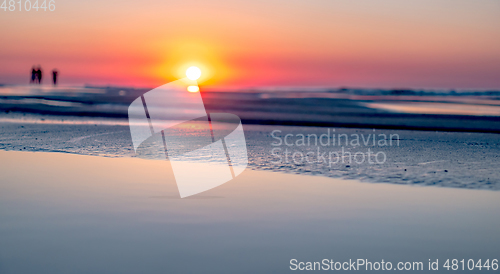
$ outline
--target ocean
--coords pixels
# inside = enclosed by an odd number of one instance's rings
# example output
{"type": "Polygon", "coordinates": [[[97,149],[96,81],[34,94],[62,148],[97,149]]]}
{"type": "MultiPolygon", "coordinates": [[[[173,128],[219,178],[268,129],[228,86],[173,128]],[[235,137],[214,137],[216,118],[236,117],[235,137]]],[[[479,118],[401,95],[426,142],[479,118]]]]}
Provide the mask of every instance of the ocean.
{"type": "MultiPolygon", "coordinates": [[[[355,89],[339,89],[277,90],[267,89],[227,92],[201,92],[207,112],[224,112],[237,114],[242,120],[247,144],[249,167],[253,169],[360,180],[365,182],[436,186],[498,190],[500,186],[500,174],[497,168],[497,161],[500,154],[500,142],[497,134],[500,129],[500,118],[495,113],[500,110],[500,91],[434,91],[355,89]],[[437,109],[443,113],[422,113],[425,106],[446,105],[437,109]],[[318,143],[318,137],[323,135],[326,140],[332,140],[335,145],[318,143]],[[392,105],[392,110],[380,106],[392,105]]],[[[149,89],[139,89],[116,87],[3,86],[0,90],[0,150],[57,152],[108,157],[136,157],[132,144],[127,118],[128,104],[149,89]]]]}

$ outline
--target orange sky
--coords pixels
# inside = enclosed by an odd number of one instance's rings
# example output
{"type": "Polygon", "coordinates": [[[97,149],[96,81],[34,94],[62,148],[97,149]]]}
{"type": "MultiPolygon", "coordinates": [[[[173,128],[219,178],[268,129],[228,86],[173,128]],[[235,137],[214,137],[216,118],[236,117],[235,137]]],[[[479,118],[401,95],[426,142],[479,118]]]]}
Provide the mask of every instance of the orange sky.
{"type": "Polygon", "coordinates": [[[47,75],[52,68],[59,68],[62,84],[76,84],[157,86],[183,76],[183,70],[191,65],[198,65],[203,71],[202,85],[208,88],[238,88],[266,86],[325,86],[447,88],[500,88],[500,0],[406,0],[320,0],[277,0],[231,1],[222,0],[116,1],[62,1],[56,0],[56,11],[0,11],[0,83],[27,84],[32,64],[40,64],[47,75]]]}

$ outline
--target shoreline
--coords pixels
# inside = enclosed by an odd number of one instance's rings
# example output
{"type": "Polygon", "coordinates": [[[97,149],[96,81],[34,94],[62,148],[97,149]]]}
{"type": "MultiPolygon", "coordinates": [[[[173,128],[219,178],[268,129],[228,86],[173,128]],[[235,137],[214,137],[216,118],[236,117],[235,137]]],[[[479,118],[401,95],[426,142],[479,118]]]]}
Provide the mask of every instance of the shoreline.
{"type": "MultiPolygon", "coordinates": [[[[275,91],[271,90],[246,90],[235,92],[201,92],[207,113],[231,113],[239,116],[245,125],[277,125],[321,127],[367,128],[403,130],[466,132],[485,132],[500,133],[500,91],[468,92],[448,92],[390,89],[340,89],[275,91]]],[[[0,112],[21,114],[65,116],[69,119],[73,116],[100,118],[126,119],[130,103],[149,90],[126,87],[72,87],[0,86],[0,112]]]]}
{"type": "MultiPolygon", "coordinates": [[[[361,180],[351,179],[339,177],[332,177],[310,174],[305,174],[290,172],[284,172],[261,169],[256,169],[247,167],[243,172],[254,172],[266,174],[279,174],[285,176],[293,176],[291,177],[299,176],[305,180],[311,176],[320,180],[325,180],[324,183],[352,183],[362,185],[374,185],[403,187],[416,188],[425,188],[436,189],[436,188],[428,185],[416,184],[396,184],[388,182],[383,182],[373,183],[361,180]]],[[[16,154],[21,153],[23,158],[29,154],[42,154],[55,155],[55,158],[64,157],[63,155],[67,155],[81,157],[91,157],[87,159],[120,159],[124,161],[124,163],[128,161],[135,162],[142,162],[142,165],[162,166],[164,168],[167,166],[171,166],[169,160],[151,159],[144,159],[133,156],[133,157],[106,156],[102,155],[96,155],[78,154],[59,151],[18,151],[0,150],[0,158],[10,156],[6,154],[16,154]]],[[[437,185],[437,189],[468,191],[480,191],[491,192],[493,189],[475,188],[460,188],[440,187],[437,185]]],[[[153,196],[152,198],[184,199],[197,199],[193,196],[204,196],[203,192],[200,194],[183,198],[174,196],[153,196]]],[[[170,190],[175,192],[175,188],[170,185],[170,190]]],[[[171,173],[171,168],[167,167],[167,172],[171,173]]],[[[168,180],[173,181],[173,177],[168,180]]],[[[493,190],[494,194],[497,190],[493,190]]],[[[209,195],[206,197],[213,197],[209,195]]]]}
{"type": "MultiPolygon", "coordinates": [[[[317,127],[250,125],[243,125],[247,144],[249,168],[257,170],[267,170],[290,173],[359,180],[372,183],[386,182],[396,184],[441,186],[445,187],[500,190],[500,172],[497,167],[497,158],[500,153],[500,144],[496,134],[488,133],[442,132],[348,128],[334,128],[337,135],[349,135],[349,143],[342,143],[342,146],[324,146],[312,143],[299,146],[275,145],[277,141],[273,136],[283,139],[287,136],[320,136],[331,128],[317,127]],[[363,138],[367,139],[373,134],[384,136],[398,136],[397,141],[383,140],[384,146],[363,143],[363,138]],[[353,144],[350,136],[357,136],[358,142],[353,144]],[[378,156],[378,162],[373,158],[370,154],[378,156]]],[[[26,120],[33,119],[28,123],[16,123],[15,121],[0,123],[0,150],[15,151],[56,152],[96,156],[135,158],[128,124],[116,125],[114,121],[96,120],[81,118],[77,122],[63,118],[59,121],[41,121],[39,116],[25,115],[26,120]]],[[[293,142],[299,142],[300,138],[294,138],[293,142]]]]}

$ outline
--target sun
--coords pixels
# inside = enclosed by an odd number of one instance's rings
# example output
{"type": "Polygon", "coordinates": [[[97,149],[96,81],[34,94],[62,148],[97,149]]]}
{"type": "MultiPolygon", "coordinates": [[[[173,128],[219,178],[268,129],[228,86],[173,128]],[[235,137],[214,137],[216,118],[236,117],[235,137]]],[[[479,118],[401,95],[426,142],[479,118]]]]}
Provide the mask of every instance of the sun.
{"type": "Polygon", "coordinates": [[[190,66],[186,71],[186,76],[191,80],[195,80],[199,79],[201,75],[201,71],[198,67],[194,66],[190,66]]]}

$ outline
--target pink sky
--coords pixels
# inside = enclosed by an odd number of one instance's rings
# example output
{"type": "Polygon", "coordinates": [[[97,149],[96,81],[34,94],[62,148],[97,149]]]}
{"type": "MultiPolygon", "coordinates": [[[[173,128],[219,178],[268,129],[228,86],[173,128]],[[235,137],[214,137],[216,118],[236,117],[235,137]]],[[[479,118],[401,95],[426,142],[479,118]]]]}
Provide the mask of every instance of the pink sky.
{"type": "Polygon", "coordinates": [[[0,34],[2,45],[0,49],[0,83],[15,84],[27,84],[31,65],[41,64],[46,76],[54,68],[59,69],[62,84],[80,85],[85,84],[108,85],[156,86],[183,76],[183,70],[190,65],[199,65],[205,74],[201,84],[209,88],[240,88],[260,86],[328,86],[436,88],[473,88],[500,89],[500,0],[465,0],[358,0],[319,0],[301,1],[297,0],[237,1],[216,0],[124,1],[56,1],[56,11],[0,11],[0,34]]]}

